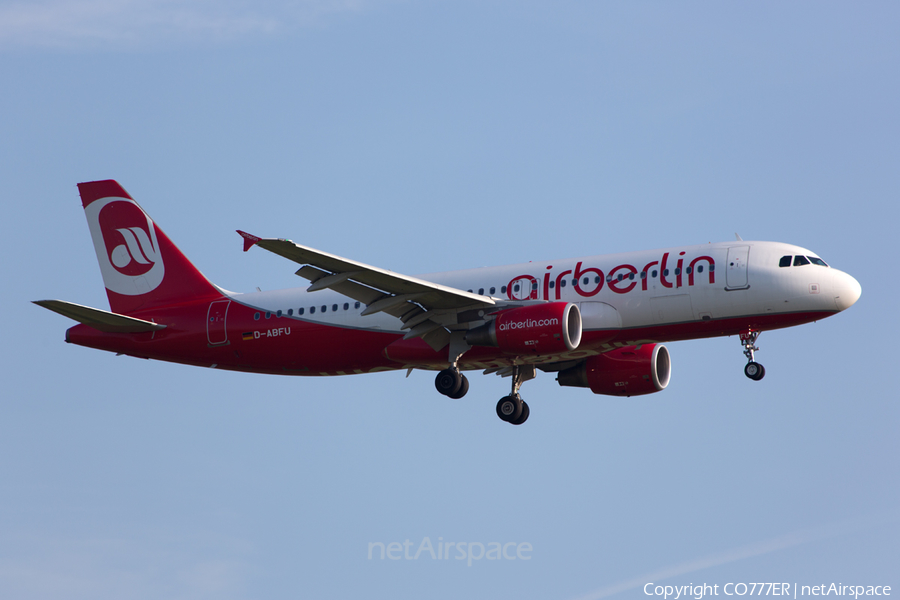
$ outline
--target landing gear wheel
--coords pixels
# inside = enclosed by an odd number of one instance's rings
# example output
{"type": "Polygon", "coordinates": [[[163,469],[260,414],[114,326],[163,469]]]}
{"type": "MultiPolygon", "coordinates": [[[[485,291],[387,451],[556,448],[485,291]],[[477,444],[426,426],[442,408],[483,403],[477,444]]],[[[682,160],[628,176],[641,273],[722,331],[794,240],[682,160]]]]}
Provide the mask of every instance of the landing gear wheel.
{"type": "Polygon", "coordinates": [[[513,423],[517,420],[520,419],[524,409],[524,403],[518,396],[510,395],[500,399],[497,404],[496,411],[499,418],[504,421],[513,423]]]}
{"type": "Polygon", "coordinates": [[[761,364],[754,362],[750,362],[744,367],[744,372],[747,377],[753,380],[758,381],[762,379],[765,375],[765,368],[761,364]]]}
{"type": "Polygon", "coordinates": [[[459,399],[465,396],[469,389],[469,384],[468,380],[464,375],[460,374],[461,380],[461,384],[458,391],[452,394],[448,394],[448,397],[452,399],[459,399]]]}
{"type": "Polygon", "coordinates": [[[435,380],[435,386],[438,392],[446,396],[452,397],[452,395],[458,393],[462,385],[463,378],[460,372],[456,369],[448,368],[439,372],[435,380]]]}
{"type": "Polygon", "coordinates": [[[524,423],[528,418],[530,414],[530,410],[528,404],[522,400],[522,412],[519,418],[514,421],[509,421],[514,425],[520,425],[524,423]]]}

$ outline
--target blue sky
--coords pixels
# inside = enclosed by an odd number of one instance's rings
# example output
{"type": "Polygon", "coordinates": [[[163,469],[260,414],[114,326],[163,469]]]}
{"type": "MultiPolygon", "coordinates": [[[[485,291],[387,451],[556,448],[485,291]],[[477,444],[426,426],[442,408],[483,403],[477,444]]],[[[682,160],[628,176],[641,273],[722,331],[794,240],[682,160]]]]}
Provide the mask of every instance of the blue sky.
{"type": "Polygon", "coordinates": [[[900,183],[899,10],[893,3],[707,3],[367,2],[41,1],[0,3],[0,174],[6,254],[2,264],[4,332],[0,410],[0,591],[8,598],[497,598],[642,598],[641,585],[772,581],[899,586],[900,492],[895,346],[898,286],[890,266],[900,183]],[[822,322],[760,336],[763,382],[745,379],[739,341],[731,338],[669,344],[674,379],[661,394],[621,401],[559,386],[545,373],[522,388],[533,414],[523,427],[509,427],[493,414],[509,380],[474,373],[467,397],[452,402],[434,392],[432,373],[306,379],[234,374],[113,356],[63,343],[68,321],[28,302],[52,297],[104,308],[107,304],[75,183],[117,178],[200,269],[219,285],[238,292],[300,285],[291,263],[263,251],[242,252],[236,229],[283,238],[407,274],[734,239],[776,240],[805,246],[860,280],[864,295],[851,310],[822,322]],[[531,543],[529,561],[368,560],[368,543],[423,540],[531,543]]]}

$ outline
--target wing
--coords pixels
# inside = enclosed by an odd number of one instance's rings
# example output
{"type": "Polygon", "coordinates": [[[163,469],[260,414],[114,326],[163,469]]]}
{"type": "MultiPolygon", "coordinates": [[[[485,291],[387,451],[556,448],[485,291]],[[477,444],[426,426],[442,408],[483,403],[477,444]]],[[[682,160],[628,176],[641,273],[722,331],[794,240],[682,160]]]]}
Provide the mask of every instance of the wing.
{"type": "Polygon", "coordinates": [[[500,300],[400,274],[317,250],[284,239],[260,238],[238,230],[244,241],[244,252],[255,245],[303,265],[296,274],[310,281],[309,293],[327,288],[364,303],[366,307],[361,314],[366,315],[383,312],[401,319],[404,328],[409,330],[404,339],[420,337],[436,350],[445,347],[450,341],[450,329],[466,329],[468,323],[482,320],[487,310],[493,311],[507,302],[500,300]]]}

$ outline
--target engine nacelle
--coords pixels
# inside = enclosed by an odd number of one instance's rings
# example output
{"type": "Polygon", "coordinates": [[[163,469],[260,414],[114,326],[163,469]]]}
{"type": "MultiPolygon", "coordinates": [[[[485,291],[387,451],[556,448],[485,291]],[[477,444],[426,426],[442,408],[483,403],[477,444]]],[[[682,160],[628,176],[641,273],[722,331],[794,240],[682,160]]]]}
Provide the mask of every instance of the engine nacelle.
{"type": "Polygon", "coordinates": [[[578,365],[559,373],[557,380],[560,386],[589,387],[594,394],[622,396],[634,396],[658,392],[664,389],[668,384],[671,373],[670,355],[666,347],[660,344],[645,344],[637,347],[631,346],[610,351],[603,354],[592,356],[578,365]]]}
{"type": "Polygon", "coordinates": [[[582,323],[580,311],[574,303],[554,302],[520,307],[500,312],[492,322],[466,332],[466,343],[475,346],[490,346],[497,347],[504,352],[518,354],[552,354],[575,350],[580,343],[582,334],[582,323]]]}

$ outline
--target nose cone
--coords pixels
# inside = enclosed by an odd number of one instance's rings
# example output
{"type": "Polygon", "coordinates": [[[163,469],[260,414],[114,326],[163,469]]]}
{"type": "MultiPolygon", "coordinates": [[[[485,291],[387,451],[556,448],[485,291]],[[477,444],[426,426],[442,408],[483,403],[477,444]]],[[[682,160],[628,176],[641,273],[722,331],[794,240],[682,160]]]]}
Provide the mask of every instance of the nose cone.
{"type": "Polygon", "coordinates": [[[857,280],[846,273],[835,270],[833,280],[833,287],[835,299],[835,303],[839,311],[845,310],[854,304],[861,297],[861,287],[857,280]]]}

